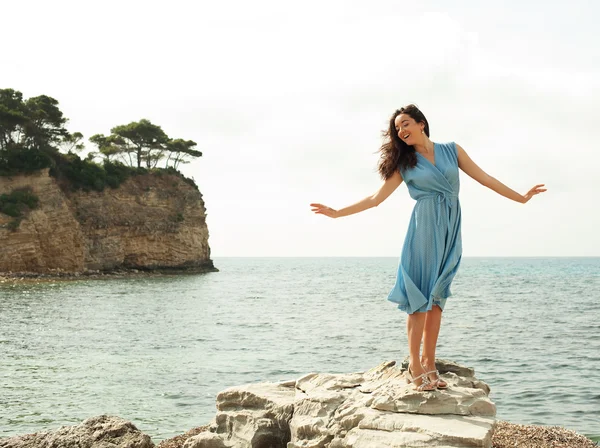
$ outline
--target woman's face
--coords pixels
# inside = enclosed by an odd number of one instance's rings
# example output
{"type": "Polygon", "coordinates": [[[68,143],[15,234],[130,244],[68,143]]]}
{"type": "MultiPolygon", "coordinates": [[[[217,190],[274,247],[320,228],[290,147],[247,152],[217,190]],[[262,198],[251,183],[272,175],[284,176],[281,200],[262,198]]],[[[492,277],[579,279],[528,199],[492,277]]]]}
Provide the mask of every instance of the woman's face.
{"type": "Polygon", "coordinates": [[[417,123],[410,115],[406,114],[399,114],[395,119],[395,125],[397,133],[400,139],[404,141],[408,145],[413,145],[421,142],[423,133],[422,135],[421,131],[425,128],[423,123],[417,123]]]}

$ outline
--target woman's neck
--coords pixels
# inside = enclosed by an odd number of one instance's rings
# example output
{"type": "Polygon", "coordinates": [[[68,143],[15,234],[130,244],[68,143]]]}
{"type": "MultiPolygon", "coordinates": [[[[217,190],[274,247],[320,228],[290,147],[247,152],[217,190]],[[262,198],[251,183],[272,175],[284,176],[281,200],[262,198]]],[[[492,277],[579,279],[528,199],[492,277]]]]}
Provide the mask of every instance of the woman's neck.
{"type": "Polygon", "coordinates": [[[434,146],[434,144],[426,135],[422,143],[413,145],[416,151],[423,154],[427,154],[433,152],[434,146]]]}

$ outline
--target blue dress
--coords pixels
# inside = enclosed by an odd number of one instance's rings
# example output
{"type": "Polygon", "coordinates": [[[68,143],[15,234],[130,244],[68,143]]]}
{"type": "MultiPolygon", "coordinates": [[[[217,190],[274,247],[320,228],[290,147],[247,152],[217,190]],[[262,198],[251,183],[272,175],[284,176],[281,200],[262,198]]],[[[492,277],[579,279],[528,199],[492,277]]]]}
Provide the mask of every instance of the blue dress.
{"type": "Polygon", "coordinates": [[[402,251],[395,284],[387,299],[398,304],[398,308],[409,313],[430,311],[434,305],[438,305],[443,311],[447,298],[451,296],[450,286],[460,264],[462,253],[461,224],[461,211],[458,197],[459,184],[458,155],[455,143],[434,143],[435,165],[417,152],[417,166],[400,172],[408,188],[410,196],[417,201],[414,207],[402,251]]]}

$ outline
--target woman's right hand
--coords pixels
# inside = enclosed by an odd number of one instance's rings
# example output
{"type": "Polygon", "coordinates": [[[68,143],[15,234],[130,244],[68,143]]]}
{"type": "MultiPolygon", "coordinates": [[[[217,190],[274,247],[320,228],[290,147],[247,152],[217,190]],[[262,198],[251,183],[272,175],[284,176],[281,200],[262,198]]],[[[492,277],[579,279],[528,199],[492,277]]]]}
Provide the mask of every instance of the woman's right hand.
{"type": "Polygon", "coordinates": [[[311,210],[316,214],[322,214],[331,218],[337,218],[338,216],[338,211],[327,206],[317,203],[312,203],[309,205],[313,208],[311,210]]]}

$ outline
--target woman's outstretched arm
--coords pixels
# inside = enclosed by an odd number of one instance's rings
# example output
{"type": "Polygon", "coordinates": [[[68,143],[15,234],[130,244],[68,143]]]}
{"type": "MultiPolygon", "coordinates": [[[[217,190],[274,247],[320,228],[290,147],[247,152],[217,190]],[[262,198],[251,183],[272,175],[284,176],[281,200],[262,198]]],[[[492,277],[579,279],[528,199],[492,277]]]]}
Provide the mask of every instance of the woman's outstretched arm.
{"type": "Polygon", "coordinates": [[[538,184],[533,187],[524,195],[522,195],[513,190],[485,172],[470,158],[466,152],[460,145],[456,144],[458,152],[458,165],[465,173],[481,184],[491,189],[502,196],[520,203],[527,203],[533,196],[546,191],[543,184],[538,184]]]}
{"type": "Polygon", "coordinates": [[[333,209],[324,205],[317,203],[311,203],[312,211],[317,214],[321,214],[333,218],[337,218],[354,214],[361,212],[370,208],[375,207],[382,203],[403,181],[401,174],[397,170],[392,176],[385,181],[376,193],[371,196],[369,196],[356,203],[338,210],[333,209]]]}

